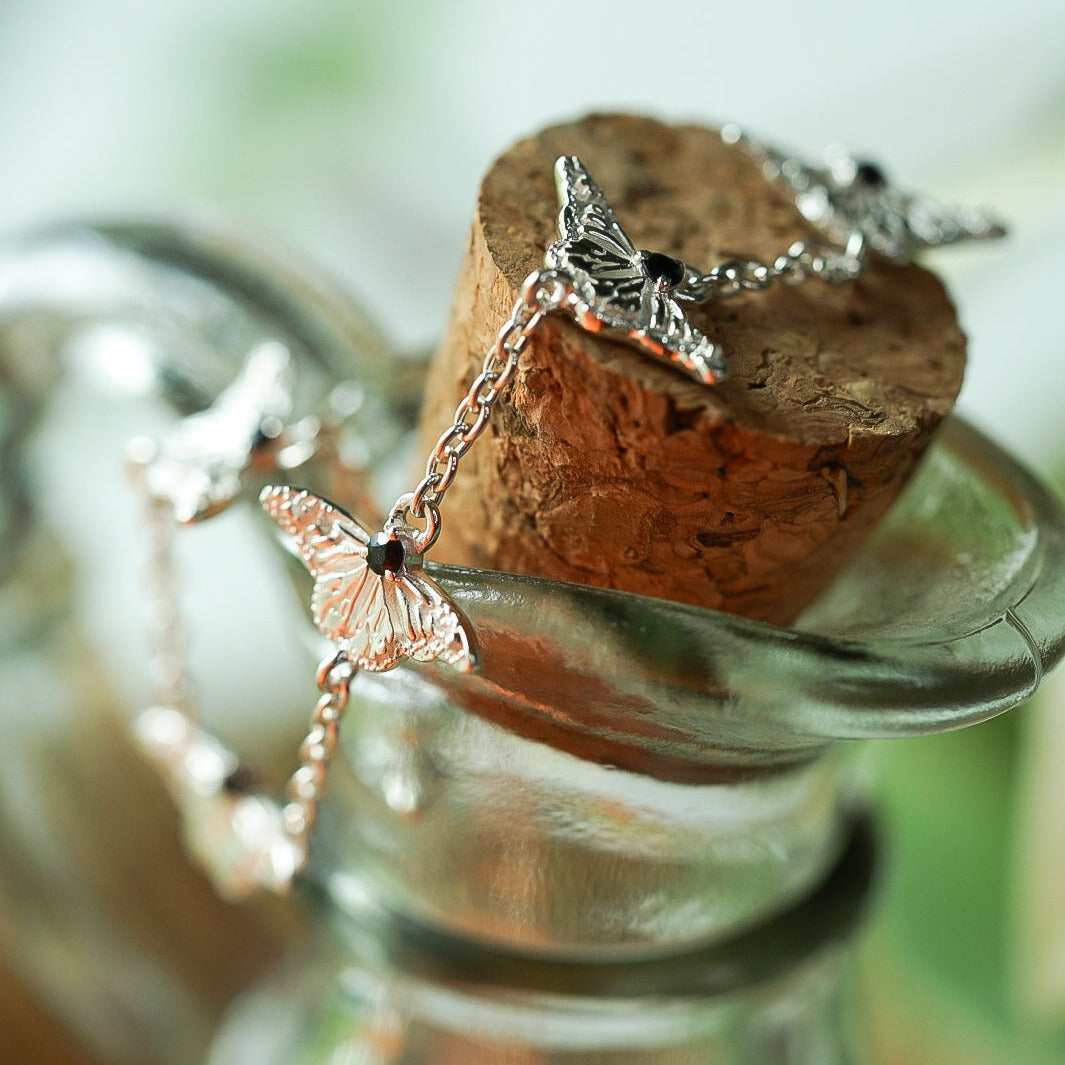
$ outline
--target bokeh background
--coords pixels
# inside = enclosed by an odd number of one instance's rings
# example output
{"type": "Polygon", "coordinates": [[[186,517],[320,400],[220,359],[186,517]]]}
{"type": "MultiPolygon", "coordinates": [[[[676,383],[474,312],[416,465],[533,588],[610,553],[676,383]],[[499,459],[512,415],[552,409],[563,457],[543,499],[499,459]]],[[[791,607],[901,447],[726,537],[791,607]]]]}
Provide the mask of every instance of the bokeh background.
{"type": "MultiPolygon", "coordinates": [[[[1008,243],[936,256],[970,338],[970,366],[960,407],[968,416],[1054,481],[1065,473],[1065,6],[1058,0],[1017,0],[1012,5],[898,0],[892,4],[611,2],[506,4],[497,2],[371,4],[355,0],[161,0],[149,5],[127,0],[3,0],[0,11],[0,231],[9,233],[55,219],[140,215],[217,217],[291,247],[334,273],[400,346],[427,347],[441,329],[480,176],[493,156],[516,138],[550,122],[594,110],[634,110],[680,120],[737,121],[772,139],[812,151],[839,140],[880,158],[902,184],[996,207],[1013,225],[1008,243]]],[[[1031,707],[955,736],[883,745],[870,755],[872,778],[887,815],[893,860],[877,919],[864,949],[871,1053],[875,1062],[1037,1065],[1065,1059],[1065,683],[1058,679],[1031,707]]],[[[33,1013],[33,988],[5,976],[0,997],[33,1013]]]]}

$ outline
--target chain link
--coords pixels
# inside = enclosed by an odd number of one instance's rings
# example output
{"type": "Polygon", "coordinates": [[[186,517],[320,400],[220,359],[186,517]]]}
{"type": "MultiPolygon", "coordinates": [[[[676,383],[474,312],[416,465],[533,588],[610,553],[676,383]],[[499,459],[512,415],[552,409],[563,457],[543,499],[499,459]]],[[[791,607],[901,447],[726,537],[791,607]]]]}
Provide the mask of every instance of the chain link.
{"type": "Polygon", "coordinates": [[[864,234],[854,230],[843,249],[820,242],[795,242],[771,264],[748,258],[729,258],[710,270],[687,281],[675,293],[683,299],[699,302],[709,299],[725,299],[745,292],[766,290],[777,280],[788,286],[795,286],[812,277],[833,284],[841,284],[857,280],[867,266],[867,249],[864,234]]]}
{"type": "Polygon", "coordinates": [[[141,497],[150,550],[147,566],[149,651],[148,664],[151,702],[156,705],[170,707],[180,712],[193,723],[198,717],[192,696],[188,661],[188,639],[179,600],[179,574],[174,555],[173,533],[177,523],[172,501],[152,494],[147,481],[146,469],[157,453],[157,446],[146,438],[139,438],[131,444],[128,466],[131,478],[141,497]]]}
{"type": "Polygon", "coordinates": [[[457,406],[451,423],[438,438],[426,461],[424,476],[415,488],[397,499],[390,512],[389,523],[409,523],[409,519],[424,520],[426,524],[417,543],[418,550],[423,552],[433,545],[440,529],[439,506],[447,490],[453,482],[461,459],[488,425],[494,405],[513,377],[520,356],[527,346],[530,336],[547,313],[564,302],[571,289],[552,271],[538,270],[528,276],[509,316],[499,331],[467,393],[457,406]]]}
{"type": "MultiPolygon", "coordinates": [[[[441,434],[427,457],[424,475],[412,491],[400,495],[391,508],[385,527],[404,526],[412,535],[416,553],[425,553],[436,541],[441,527],[439,506],[457,474],[460,461],[488,425],[495,404],[512,379],[519,358],[543,317],[573,298],[572,286],[556,271],[542,268],[529,275],[509,316],[500,329],[466,395],[457,405],[451,423],[441,434]],[[416,532],[411,521],[424,521],[422,529],[416,532]]],[[[792,287],[812,277],[837,285],[858,279],[868,263],[865,235],[855,230],[843,249],[820,243],[795,242],[770,264],[747,258],[729,258],[704,274],[693,274],[674,290],[675,297],[691,301],[727,298],[745,292],[766,290],[777,280],[792,287]]]]}
{"type": "MultiPolygon", "coordinates": [[[[131,443],[129,462],[130,475],[143,499],[150,544],[148,578],[151,591],[151,646],[149,656],[153,704],[176,711],[192,725],[197,717],[190,695],[186,643],[179,598],[178,572],[174,560],[174,530],[177,524],[173,503],[152,493],[146,471],[159,452],[155,443],[144,438],[131,443]]],[[[299,766],[288,781],[285,804],[281,808],[281,829],[299,856],[285,882],[303,866],[309,848],[309,837],[325,794],[328,768],[336,752],[340,722],[347,707],[350,684],[357,668],[342,650],[322,661],[315,677],[320,694],[299,753],[299,766]]],[[[280,886],[268,877],[259,883],[276,891],[280,886]]]]}
{"type": "Polygon", "coordinates": [[[348,703],[350,685],[356,669],[342,650],[322,661],[317,672],[317,683],[321,695],[312,714],[311,726],[300,747],[300,765],[288,782],[287,791],[288,800],[281,813],[286,833],[306,851],[307,839],[317,818],[319,807],[324,796],[328,769],[336,752],[340,724],[348,703]]]}
{"type": "Polygon", "coordinates": [[[172,537],[175,521],[172,506],[163,501],[151,500],[148,505],[148,521],[152,546],[149,562],[149,584],[154,594],[149,606],[149,637],[151,644],[148,667],[152,689],[152,700],[155,704],[173,707],[191,718],[195,717],[188,668],[188,640],[182,612],[178,606],[179,576],[173,552],[172,537]]]}

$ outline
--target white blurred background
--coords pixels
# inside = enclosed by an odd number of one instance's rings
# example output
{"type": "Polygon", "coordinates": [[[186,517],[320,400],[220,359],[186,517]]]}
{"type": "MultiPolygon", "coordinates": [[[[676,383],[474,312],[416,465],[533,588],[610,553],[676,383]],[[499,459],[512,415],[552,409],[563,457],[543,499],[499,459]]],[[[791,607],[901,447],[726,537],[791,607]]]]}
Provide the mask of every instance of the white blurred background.
{"type": "Polygon", "coordinates": [[[4,0],[0,10],[0,121],[5,147],[0,165],[0,230],[56,217],[207,212],[262,231],[327,264],[401,344],[429,344],[441,326],[480,176],[492,157],[518,137],[554,120],[596,109],[626,109],[706,122],[738,121],[765,136],[813,153],[830,142],[843,141],[878,158],[902,185],[995,207],[1014,227],[1008,245],[939,253],[933,265],[947,277],[970,335],[972,359],[962,407],[1002,440],[1044,468],[1064,443],[1061,280],[1065,269],[1065,8],[1059,0],[1019,0],[1013,4],[897,0],[894,4],[625,2],[506,4],[498,2],[371,4],[357,0],[317,0],[266,4],[258,0],[93,0],[4,0]]]}

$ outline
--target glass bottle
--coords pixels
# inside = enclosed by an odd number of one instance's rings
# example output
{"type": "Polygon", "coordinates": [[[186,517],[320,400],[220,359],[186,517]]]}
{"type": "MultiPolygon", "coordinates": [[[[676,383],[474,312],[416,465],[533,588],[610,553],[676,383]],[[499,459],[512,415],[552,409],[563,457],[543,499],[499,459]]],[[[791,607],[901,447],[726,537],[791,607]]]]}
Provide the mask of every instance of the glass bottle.
{"type": "MultiPolygon", "coordinates": [[[[638,596],[496,573],[430,568],[470,618],[481,642],[483,670],[472,679],[429,668],[358,677],[303,894],[319,926],[318,949],[245,999],[216,1040],[211,1065],[257,1062],[425,1065],[537,1062],[555,1065],[678,1065],[692,1063],[836,1065],[855,1061],[849,951],[875,870],[875,848],[862,812],[853,740],[928,734],[984,720],[1025,700],[1062,653],[1065,588],[1062,515],[1048,493],[994,445],[959,420],[952,419],[896,507],[833,589],[787,630],[638,596]]],[[[304,601],[306,577],[293,569],[304,601]]]]}

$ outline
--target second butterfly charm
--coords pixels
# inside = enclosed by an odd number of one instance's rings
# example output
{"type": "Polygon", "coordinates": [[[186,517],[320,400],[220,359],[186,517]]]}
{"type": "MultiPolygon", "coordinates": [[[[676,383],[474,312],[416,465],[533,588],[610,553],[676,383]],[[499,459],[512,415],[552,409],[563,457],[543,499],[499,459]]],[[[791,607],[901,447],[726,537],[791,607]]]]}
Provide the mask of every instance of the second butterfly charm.
{"type": "Polygon", "coordinates": [[[373,534],[340,508],[308,491],[285,486],[265,488],[259,497],[263,508],[293,540],[297,553],[315,580],[310,607],[316,625],[357,668],[378,672],[392,669],[405,655],[420,662],[439,659],[465,673],[477,667],[477,654],[471,627],[437,586],[422,570],[415,540],[396,527],[373,534]]]}

